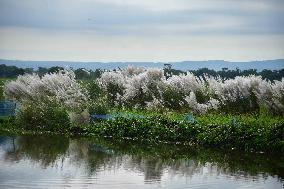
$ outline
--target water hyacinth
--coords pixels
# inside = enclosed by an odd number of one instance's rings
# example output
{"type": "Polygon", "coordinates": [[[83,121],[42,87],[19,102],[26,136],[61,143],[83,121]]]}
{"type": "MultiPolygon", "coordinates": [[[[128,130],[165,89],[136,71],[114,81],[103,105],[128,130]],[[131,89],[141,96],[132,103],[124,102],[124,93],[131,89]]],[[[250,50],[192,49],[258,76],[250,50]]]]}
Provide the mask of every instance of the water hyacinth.
{"type": "Polygon", "coordinates": [[[263,79],[259,76],[254,75],[238,77],[231,79],[222,80],[222,78],[205,75],[202,77],[198,77],[190,73],[165,77],[162,69],[149,69],[129,67],[124,70],[104,72],[98,81],[102,89],[115,98],[110,99],[114,105],[130,107],[135,107],[153,109],[161,108],[181,110],[182,109],[189,109],[195,113],[202,114],[212,110],[246,112],[258,110],[261,105],[275,112],[284,113],[284,80],[271,82],[263,79]]]}
{"type": "Polygon", "coordinates": [[[55,101],[60,104],[72,110],[72,111],[81,110],[85,109],[88,99],[87,93],[75,79],[75,73],[71,70],[62,70],[56,73],[45,74],[42,78],[35,74],[28,74],[20,76],[14,81],[7,82],[4,87],[4,91],[6,98],[20,102],[20,103],[28,101],[39,102],[43,101],[48,101],[52,102],[55,101]]]}

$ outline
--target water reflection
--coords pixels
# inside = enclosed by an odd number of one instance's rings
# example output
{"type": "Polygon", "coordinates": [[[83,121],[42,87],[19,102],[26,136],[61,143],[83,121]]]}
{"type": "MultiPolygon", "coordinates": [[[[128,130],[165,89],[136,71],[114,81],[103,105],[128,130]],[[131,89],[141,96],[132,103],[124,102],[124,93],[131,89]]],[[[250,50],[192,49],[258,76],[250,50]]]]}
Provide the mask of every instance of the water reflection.
{"type": "Polygon", "coordinates": [[[7,180],[16,175],[20,180],[19,170],[32,168],[43,175],[39,179],[51,177],[55,179],[64,178],[64,183],[76,183],[83,179],[89,179],[84,184],[93,184],[99,182],[112,183],[114,186],[123,184],[124,180],[128,182],[150,184],[158,183],[161,188],[163,183],[168,187],[172,183],[177,185],[181,184],[180,180],[186,180],[190,179],[195,182],[200,178],[208,180],[208,185],[219,179],[224,183],[242,183],[247,182],[256,184],[263,183],[267,180],[272,183],[273,187],[282,185],[284,176],[284,160],[282,156],[272,156],[261,154],[247,154],[236,152],[228,152],[212,150],[196,149],[192,149],[184,146],[160,145],[155,146],[126,142],[111,141],[83,138],[71,139],[55,136],[34,136],[4,137],[0,137],[0,172],[0,187],[2,182],[7,184],[7,180]],[[17,167],[15,170],[7,168],[12,166],[17,167]],[[9,172],[9,176],[5,175],[5,171],[9,172]],[[120,176],[116,181],[115,175],[120,176]],[[143,181],[139,180],[142,175],[143,181]],[[131,178],[132,180],[127,180],[127,177],[131,178]],[[43,168],[46,172],[42,173],[43,168]],[[170,179],[172,182],[168,183],[170,179]]]}
{"type": "Polygon", "coordinates": [[[38,162],[45,168],[52,165],[54,163],[61,157],[64,156],[69,146],[69,141],[67,138],[50,136],[51,137],[38,136],[36,137],[32,136],[28,137],[27,135],[22,137],[12,138],[6,137],[0,141],[0,145],[4,143],[9,146],[6,151],[3,158],[7,161],[19,161],[22,159],[30,159],[34,161],[38,162]]]}

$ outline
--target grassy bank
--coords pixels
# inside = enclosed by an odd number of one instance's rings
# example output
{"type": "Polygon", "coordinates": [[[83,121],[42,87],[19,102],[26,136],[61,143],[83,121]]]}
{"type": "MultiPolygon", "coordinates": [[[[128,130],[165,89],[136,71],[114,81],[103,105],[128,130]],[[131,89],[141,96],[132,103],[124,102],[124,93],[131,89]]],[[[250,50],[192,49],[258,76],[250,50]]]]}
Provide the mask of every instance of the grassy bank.
{"type": "Polygon", "coordinates": [[[25,123],[18,122],[17,119],[2,118],[0,122],[0,129],[2,133],[31,133],[35,134],[44,133],[48,133],[70,135],[76,135],[110,137],[117,139],[128,139],[147,142],[145,143],[179,143],[196,146],[200,146],[213,148],[232,149],[238,149],[248,151],[284,152],[284,118],[279,116],[259,115],[253,115],[251,114],[245,115],[211,114],[196,116],[186,120],[184,115],[173,113],[161,114],[163,113],[140,112],[139,116],[122,116],[107,120],[98,121],[94,123],[82,125],[71,124],[67,127],[65,126],[61,128],[57,126],[53,128],[49,126],[48,128],[34,126],[33,128],[25,126],[25,123]]]}

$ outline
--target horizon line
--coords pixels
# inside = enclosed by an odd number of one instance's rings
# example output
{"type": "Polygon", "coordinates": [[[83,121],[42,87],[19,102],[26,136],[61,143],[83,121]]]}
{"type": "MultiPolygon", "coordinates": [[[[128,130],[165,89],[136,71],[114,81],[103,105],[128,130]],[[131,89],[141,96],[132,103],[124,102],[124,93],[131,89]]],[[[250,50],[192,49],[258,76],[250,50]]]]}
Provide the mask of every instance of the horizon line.
{"type": "Polygon", "coordinates": [[[71,60],[37,60],[19,59],[10,59],[0,58],[0,61],[12,61],[31,62],[67,62],[74,63],[78,62],[85,63],[106,63],[104,64],[113,63],[173,63],[192,62],[205,62],[216,61],[232,63],[239,63],[256,62],[275,61],[280,60],[284,60],[284,56],[283,58],[269,59],[256,60],[258,59],[242,61],[235,61],[218,59],[198,60],[190,60],[172,61],[94,61],[89,61],[71,60]]]}

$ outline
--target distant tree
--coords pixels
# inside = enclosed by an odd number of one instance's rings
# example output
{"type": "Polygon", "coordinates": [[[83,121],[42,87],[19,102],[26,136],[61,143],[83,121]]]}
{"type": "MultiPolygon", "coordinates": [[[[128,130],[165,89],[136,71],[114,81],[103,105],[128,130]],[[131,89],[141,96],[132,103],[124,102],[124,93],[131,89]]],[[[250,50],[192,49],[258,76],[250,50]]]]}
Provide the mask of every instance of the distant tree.
{"type": "Polygon", "coordinates": [[[52,67],[48,69],[48,73],[56,73],[61,70],[65,70],[64,69],[63,67],[55,66],[53,67],[52,67]]]}
{"type": "Polygon", "coordinates": [[[5,64],[1,64],[0,67],[0,77],[7,77],[11,78],[16,77],[19,75],[22,75],[28,72],[29,70],[30,72],[30,69],[26,70],[28,69],[19,68],[15,66],[6,66],[5,64]]]}
{"type": "Polygon", "coordinates": [[[225,72],[229,69],[227,68],[222,68],[222,71],[225,72]]]}
{"type": "Polygon", "coordinates": [[[25,67],[24,72],[30,74],[34,73],[34,69],[32,68],[26,68],[25,67]]]}
{"type": "Polygon", "coordinates": [[[39,76],[41,76],[47,73],[48,73],[48,68],[40,67],[39,67],[37,72],[39,76]]]}
{"type": "Polygon", "coordinates": [[[167,78],[171,77],[173,75],[172,70],[172,65],[170,64],[164,64],[164,70],[163,68],[164,72],[164,76],[167,78]]]}
{"type": "MultiPolygon", "coordinates": [[[[199,77],[205,74],[213,76],[219,76],[222,78],[229,78],[233,79],[237,76],[260,75],[263,79],[267,79],[271,81],[276,80],[281,80],[284,76],[284,69],[278,70],[269,70],[265,69],[261,71],[257,71],[256,69],[240,70],[238,67],[234,70],[230,70],[227,68],[222,68],[221,70],[217,71],[210,69],[206,68],[202,68],[197,70],[187,70],[190,72],[199,77]]],[[[0,64],[0,77],[14,78],[20,75],[24,75],[26,73],[32,73],[36,72],[40,77],[47,73],[55,73],[61,70],[65,69],[62,67],[56,66],[49,68],[39,67],[37,71],[35,71],[31,68],[19,68],[15,66],[8,66],[4,64],[0,64]]],[[[97,69],[95,71],[91,70],[87,70],[83,68],[80,68],[74,71],[77,79],[92,79],[99,78],[105,70],[97,69]]],[[[164,64],[164,73],[167,78],[173,75],[179,75],[185,73],[184,71],[178,70],[172,68],[172,64],[164,64]]]]}
{"type": "Polygon", "coordinates": [[[90,72],[83,68],[80,68],[74,71],[74,72],[76,76],[76,79],[86,79],[90,78],[90,72]]]}
{"type": "Polygon", "coordinates": [[[92,71],[91,69],[90,73],[90,77],[93,78],[99,78],[103,72],[103,70],[99,69],[94,70],[96,71],[92,71]]]}
{"type": "Polygon", "coordinates": [[[169,63],[165,64],[164,65],[164,69],[167,70],[171,70],[172,68],[172,64],[167,64],[169,63]]]}

